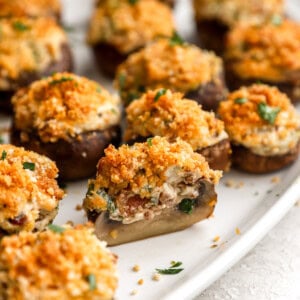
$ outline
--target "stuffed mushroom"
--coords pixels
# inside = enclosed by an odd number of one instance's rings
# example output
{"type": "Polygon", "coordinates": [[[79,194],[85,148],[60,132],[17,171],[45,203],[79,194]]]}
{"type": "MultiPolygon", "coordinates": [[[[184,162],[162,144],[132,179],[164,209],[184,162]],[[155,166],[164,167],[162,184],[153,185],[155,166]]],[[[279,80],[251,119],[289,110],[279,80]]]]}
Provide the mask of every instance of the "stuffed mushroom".
{"type": "Polygon", "coordinates": [[[165,136],[169,141],[173,141],[179,137],[192,146],[193,150],[203,155],[206,159],[212,169],[216,169],[228,171],[230,167],[230,156],[231,150],[228,136],[224,129],[224,123],[215,117],[214,113],[205,111],[194,101],[183,98],[182,94],[178,93],[173,93],[169,90],[163,89],[159,89],[154,91],[149,91],[140,98],[132,102],[126,109],[126,127],[124,135],[124,143],[132,143],[138,141],[145,141],[149,138],[155,136],[165,136]]]}
{"type": "Polygon", "coordinates": [[[87,213],[88,218],[95,223],[97,236],[108,242],[108,245],[115,245],[184,229],[199,221],[209,217],[213,211],[217,200],[217,196],[214,188],[221,176],[222,172],[210,169],[204,157],[194,152],[189,144],[180,140],[170,144],[165,137],[150,138],[144,143],[136,143],[132,146],[124,145],[117,149],[110,145],[105,151],[105,156],[99,160],[96,179],[90,180],[88,190],[83,205],[87,213]]]}
{"type": "Polygon", "coordinates": [[[216,110],[218,103],[226,97],[227,91],[224,79],[222,60],[213,53],[201,49],[193,45],[185,43],[176,33],[169,39],[161,39],[148,46],[136,53],[130,55],[126,61],[119,66],[116,76],[115,83],[124,104],[127,105],[133,100],[140,97],[143,92],[150,89],[166,88],[183,93],[186,97],[197,101],[205,110],[216,110]]]}
{"type": "Polygon", "coordinates": [[[118,145],[120,138],[120,110],[119,99],[113,96],[99,84],[86,78],[69,73],[57,73],[52,76],[33,83],[28,87],[18,91],[12,99],[14,111],[13,122],[11,133],[11,140],[13,144],[20,145],[52,158],[57,164],[60,171],[60,179],[65,180],[73,180],[92,176],[96,171],[95,166],[108,144],[112,143],[118,145]]]}
{"type": "Polygon", "coordinates": [[[57,182],[58,170],[54,162],[47,158],[31,151],[26,151],[22,148],[15,147],[11,145],[5,144],[0,146],[0,236],[21,232],[19,231],[41,231],[53,220],[57,213],[59,201],[63,198],[64,192],[59,187],[57,182]]]}
{"type": "Polygon", "coordinates": [[[276,87],[272,87],[261,84],[258,84],[247,87],[243,87],[229,95],[227,100],[221,103],[218,111],[221,118],[225,124],[225,128],[229,135],[232,145],[232,158],[233,166],[245,171],[252,173],[265,173],[278,170],[293,163],[298,158],[300,147],[300,118],[287,96],[279,91],[276,87]]]}

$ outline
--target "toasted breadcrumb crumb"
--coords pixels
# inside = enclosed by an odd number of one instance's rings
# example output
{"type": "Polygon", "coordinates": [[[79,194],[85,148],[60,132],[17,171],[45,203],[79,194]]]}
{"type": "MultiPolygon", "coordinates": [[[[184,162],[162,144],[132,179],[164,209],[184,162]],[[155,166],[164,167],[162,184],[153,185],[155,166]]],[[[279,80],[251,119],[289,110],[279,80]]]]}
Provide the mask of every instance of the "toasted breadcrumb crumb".
{"type": "Polygon", "coordinates": [[[131,291],[130,294],[131,295],[133,296],[137,294],[138,292],[139,291],[135,289],[131,291]]]}
{"type": "Polygon", "coordinates": [[[152,277],[152,280],[155,281],[160,281],[161,277],[162,276],[158,273],[154,273],[152,277]]]}
{"type": "Polygon", "coordinates": [[[235,231],[236,235],[240,235],[241,233],[240,229],[237,227],[236,226],[235,231]]]}
{"type": "Polygon", "coordinates": [[[114,239],[116,239],[118,235],[118,231],[117,230],[114,230],[110,231],[109,235],[114,239]]]}
{"type": "Polygon", "coordinates": [[[140,285],[143,285],[144,284],[144,280],[142,278],[140,279],[139,279],[137,283],[140,285]]]}
{"type": "Polygon", "coordinates": [[[274,176],[273,178],[272,176],[271,182],[274,183],[279,183],[281,180],[282,179],[278,176],[274,176]]]}
{"type": "Polygon", "coordinates": [[[213,238],[213,242],[218,242],[220,240],[220,236],[218,235],[213,238]]]}
{"type": "Polygon", "coordinates": [[[75,208],[77,211],[81,211],[83,209],[82,205],[78,204],[77,204],[75,208]]]}
{"type": "Polygon", "coordinates": [[[134,272],[139,272],[140,270],[140,266],[136,264],[136,265],[133,266],[132,269],[134,272]]]}
{"type": "Polygon", "coordinates": [[[215,248],[219,246],[217,244],[213,244],[209,247],[211,248],[215,248]]]}

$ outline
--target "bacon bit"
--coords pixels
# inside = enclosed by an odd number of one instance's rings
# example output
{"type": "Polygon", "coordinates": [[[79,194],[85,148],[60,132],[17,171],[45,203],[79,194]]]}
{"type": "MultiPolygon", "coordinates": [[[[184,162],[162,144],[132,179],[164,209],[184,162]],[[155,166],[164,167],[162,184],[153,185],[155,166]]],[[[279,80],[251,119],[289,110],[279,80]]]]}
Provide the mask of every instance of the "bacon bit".
{"type": "Polygon", "coordinates": [[[132,290],[130,294],[131,295],[135,295],[139,292],[136,290],[132,290]]]}
{"type": "Polygon", "coordinates": [[[216,235],[218,236],[216,236],[213,238],[213,242],[215,242],[215,243],[219,241],[220,240],[220,236],[216,235]]]}
{"type": "Polygon", "coordinates": [[[140,279],[139,279],[137,283],[140,285],[143,285],[144,281],[142,278],[140,279]]]}
{"type": "Polygon", "coordinates": [[[280,177],[276,176],[274,176],[271,180],[272,183],[279,183],[281,181],[280,177]]]}
{"type": "Polygon", "coordinates": [[[152,277],[152,280],[155,281],[159,281],[161,279],[161,275],[158,273],[154,273],[152,277]]]}
{"type": "Polygon", "coordinates": [[[114,230],[110,231],[109,235],[114,239],[116,239],[118,235],[118,231],[117,230],[114,230]]]}
{"type": "Polygon", "coordinates": [[[235,233],[238,235],[242,234],[241,233],[240,229],[237,227],[235,229],[235,233]]]}
{"type": "Polygon", "coordinates": [[[78,204],[77,204],[75,208],[76,211],[81,211],[83,209],[82,205],[78,204]]]}
{"type": "Polygon", "coordinates": [[[138,265],[134,265],[132,268],[133,271],[136,272],[140,271],[140,266],[138,265]]]}
{"type": "Polygon", "coordinates": [[[214,244],[209,247],[211,248],[215,248],[219,246],[216,244],[214,244]]]}

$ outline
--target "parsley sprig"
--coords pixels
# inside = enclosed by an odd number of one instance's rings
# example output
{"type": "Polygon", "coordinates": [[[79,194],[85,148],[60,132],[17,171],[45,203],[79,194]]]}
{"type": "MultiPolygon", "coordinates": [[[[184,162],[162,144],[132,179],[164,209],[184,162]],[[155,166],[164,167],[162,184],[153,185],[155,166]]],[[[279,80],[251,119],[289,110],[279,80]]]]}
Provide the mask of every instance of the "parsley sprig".
{"type": "Polygon", "coordinates": [[[190,199],[186,198],[184,199],[180,202],[178,206],[179,210],[180,210],[185,213],[187,214],[191,214],[193,211],[195,205],[195,201],[194,199],[190,199]]]}
{"type": "Polygon", "coordinates": [[[2,154],[0,160],[5,160],[6,156],[7,158],[7,153],[4,149],[2,152],[2,154]]]}
{"type": "Polygon", "coordinates": [[[257,107],[257,111],[259,115],[261,118],[262,119],[273,125],[275,122],[277,116],[281,109],[279,108],[281,107],[272,107],[263,102],[260,102],[257,107]]]}
{"type": "Polygon", "coordinates": [[[55,79],[49,82],[50,85],[54,85],[69,81],[71,81],[75,80],[71,77],[62,76],[60,79],[55,79]]]}
{"type": "Polygon", "coordinates": [[[24,162],[23,165],[23,169],[27,169],[33,171],[35,170],[35,163],[29,162],[24,162]]]}
{"type": "Polygon", "coordinates": [[[167,89],[163,88],[159,90],[156,94],[154,98],[154,102],[157,102],[161,96],[165,95],[167,91],[167,89]]]}
{"type": "Polygon", "coordinates": [[[156,268],[155,270],[160,274],[165,275],[172,275],[177,274],[184,270],[183,268],[177,268],[180,267],[182,264],[182,262],[177,261],[172,261],[170,267],[165,269],[160,269],[156,268]]]}
{"type": "Polygon", "coordinates": [[[175,31],[174,31],[172,36],[169,41],[169,42],[171,46],[182,45],[185,43],[184,41],[179,34],[175,31]]]}
{"type": "Polygon", "coordinates": [[[13,24],[13,28],[18,31],[22,32],[26,31],[30,29],[30,26],[27,25],[19,21],[15,21],[13,24]]]}

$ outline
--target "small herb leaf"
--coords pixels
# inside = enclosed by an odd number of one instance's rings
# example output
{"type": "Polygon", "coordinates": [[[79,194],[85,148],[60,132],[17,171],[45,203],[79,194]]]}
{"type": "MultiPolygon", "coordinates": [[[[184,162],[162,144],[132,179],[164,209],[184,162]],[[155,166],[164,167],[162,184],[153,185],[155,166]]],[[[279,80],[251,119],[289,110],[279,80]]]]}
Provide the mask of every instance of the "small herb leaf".
{"type": "Polygon", "coordinates": [[[26,31],[30,29],[30,27],[23,23],[19,21],[17,21],[13,23],[13,28],[18,31],[22,32],[26,31]]]}
{"type": "Polygon", "coordinates": [[[186,198],[187,199],[184,199],[180,202],[178,206],[179,210],[180,210],[185,213],[187,214],[191,214],[194,208],[195,204],[195,200],[186,198]]]}
{"type": "Polygon", "coordinates": [[[2,136],[0,136],[0,144],[4,144],[4,140],[2,136]]]}
{"type": "Polygon", "coordinates": [[[282,23],[282,17],[279,15],[274,15],[271,20],[272,24],[276,26],[280,26],[282,23]]]}
{"type": "Polygon", "coordinates": [[[124,87],[126,82],[126,75],[122,73],[121,73],[118,78],[118,81],[120,89],[121,91],[124,87]]]}
{"type": "Polygon", "coordinates": [[[177,261],[179,262],[173,261],[171,263],[171,268],[176,268],[182,265],[182,262],[177,261]]]}
{"type": "Polygon", "coordinates": [[[249,100],[247,98],[243,97],[239,98],[236,98],[234,101],[234,103],[239,104],[243,104],[247,102],[249,100]]]}
{"type": "Polygon", "coordinates": [[[35,170],[35,163],[29,162],[24,162],[23,165],[23,169],[27,169],[33,171],[35,170]]]}
{"type": "Polygon", "coordinates": [[[149,147],[150,146],[151,148],[152,144],[152,139],[154,138],[151,137],[147,139],[147,143],[149,147]]]}
{"type": "Polygon", "coordinates": [[[96,289],[97,287],[96,276],[93,274],[89,274],[86,279],[87,279],[87,280],[89,284],[89,289],[92,291],[96,289]]]}
{"type": "Polygon", "coordinates": [[[65,230],[66,229],[62,227],[54,224],[49,224],[47,227],[52,231],[56,233],[63,233],[65,230]]]}
{"type": "Polygon", "coordinates": [[[165,88],[161,89],[156,93],[156,94],[154,98],[154,102],[157,102],[161,96],[165,95],[167,91],[167,89],[163,89],[165,88]]]}
{"type": "Polygon", "coordinates": [[[5,160],[6,156],[7,158],[7,153],[4,149],[2,152],[2,154],[0,160],[5,160]]]}
{"type": "Polygon", "coordinates": [[[185,43],[184,41],[176,31],[174,31],[172,36],[169,41],[169,42],[171,46],[182,45],[185,43]]]}
{"type": "Polygon", "coordinates": [[[70,81],[75,80],[71,77],[67,77],[63,76],[59,79],[52,80],[49,84],[52,85],[54,85],[62,83],[68,81],[70,81]]]}
{"type": "Polygon", "coordinates": [[[184,270],[183,268],[169,268],[167,269],[156,269],[156,270],[159,274],[168,275],[172,275],[177,274],[184,270]]]}
{"type": "Polygon", "coordinates": [[[261,118],[262,119],[266,121],[270,124],[274,124],[277,116],[280,111],[280,107],[271,107],[266,104],[267,103],[262,102],[258,104],[257,109],[258,113],[261,118]]]}

